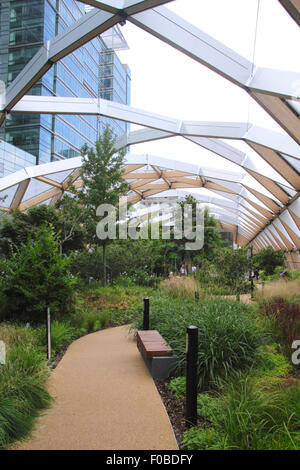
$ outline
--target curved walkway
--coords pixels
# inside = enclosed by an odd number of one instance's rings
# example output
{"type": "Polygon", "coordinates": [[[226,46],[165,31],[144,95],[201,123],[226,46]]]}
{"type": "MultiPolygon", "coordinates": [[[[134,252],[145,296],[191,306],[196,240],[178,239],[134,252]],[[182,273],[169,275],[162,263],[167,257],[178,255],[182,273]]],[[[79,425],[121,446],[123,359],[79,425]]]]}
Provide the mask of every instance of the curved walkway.
{"type": "Polygon", "coordinates": [[[78,339],[68,349],[65,355],[51,375],[49,383],[49,391],[56,400],[54,406],[39,418],[32,439],[21,444],[18,448],[24,450],[75,450],[79,449],[124,450],[178,450],[177,443],[166,411],[153,381],[138,351],[132,336],[128,332],[128,328],[124,326],[100,331],[78,339]]]}

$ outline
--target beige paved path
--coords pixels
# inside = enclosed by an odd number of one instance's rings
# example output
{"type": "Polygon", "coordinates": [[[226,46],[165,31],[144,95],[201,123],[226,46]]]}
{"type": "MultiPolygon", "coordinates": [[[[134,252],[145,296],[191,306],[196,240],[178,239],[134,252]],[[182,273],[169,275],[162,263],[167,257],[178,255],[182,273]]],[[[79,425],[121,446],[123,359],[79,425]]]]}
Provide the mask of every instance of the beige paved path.
{"type": "Polygon", "coordinates": [[[81,338],[73,343],[56,369],[52,373],[49,384],[50,393],[55,397],[56,401],[53,407],[39,418],[32,440],[23,443],[19,448],[29,450],[60,449],[149,450],[178,449],[170,422],[154,383],[140,356],[133,339],[128,333],[128,327],[118,327],[101,331],[81,338]]]}

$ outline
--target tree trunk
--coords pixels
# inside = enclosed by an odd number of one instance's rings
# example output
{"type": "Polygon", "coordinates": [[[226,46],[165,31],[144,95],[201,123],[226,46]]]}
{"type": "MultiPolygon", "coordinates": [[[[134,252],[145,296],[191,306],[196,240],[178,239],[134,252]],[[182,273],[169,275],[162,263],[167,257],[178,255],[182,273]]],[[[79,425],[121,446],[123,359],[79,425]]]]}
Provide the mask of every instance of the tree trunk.
{"type": "Polygon", "coordinates": [[[107,275],[106,264],[106,243],[104,240],[103,245],[103,286],[106,286],[107,275]]]}

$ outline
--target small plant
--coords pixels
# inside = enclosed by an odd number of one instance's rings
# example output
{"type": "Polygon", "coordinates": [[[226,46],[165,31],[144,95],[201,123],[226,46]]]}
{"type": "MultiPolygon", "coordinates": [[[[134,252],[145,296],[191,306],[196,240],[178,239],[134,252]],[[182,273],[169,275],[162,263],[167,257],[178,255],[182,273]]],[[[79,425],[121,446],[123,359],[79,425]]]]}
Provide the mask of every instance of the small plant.
{"type": "Polygon", "coordinates": [[[195,427],[193,427],[186,431],[185,431],[181,446],[185,449],[190,450],[222,450],[224,449],[222,441],[224,440],[222,434],[217,431],[213,428],[206,428],[202,429],[195,427]]]}
{"type": "Polygon", "coordinates": [[[172,379],[171,380],[168,387],[172,392],[175,398],[181,398],[185,396],[186,390],[186,379],[184,376],[180,376],[172,379]]]}

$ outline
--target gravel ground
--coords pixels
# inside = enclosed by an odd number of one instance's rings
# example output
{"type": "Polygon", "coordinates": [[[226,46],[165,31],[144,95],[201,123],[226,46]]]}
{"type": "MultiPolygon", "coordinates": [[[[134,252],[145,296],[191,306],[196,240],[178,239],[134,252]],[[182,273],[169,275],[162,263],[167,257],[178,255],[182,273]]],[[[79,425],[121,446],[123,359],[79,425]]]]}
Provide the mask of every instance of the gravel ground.
{"type": "Polygon", "coordinates": [[[167,412],[174,431],[179,448],[181,448],[181,444],[183,436],[184,431],[186,430],[185,423],[185,399],[176,399],[173,394],[168,387],[168,381],[160,380],[154,380],[155,384],[163,402],[167,412]]]}

